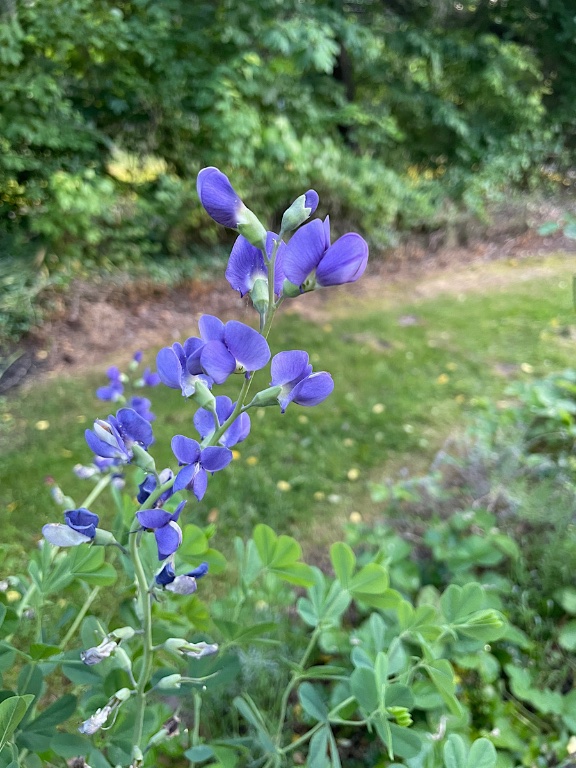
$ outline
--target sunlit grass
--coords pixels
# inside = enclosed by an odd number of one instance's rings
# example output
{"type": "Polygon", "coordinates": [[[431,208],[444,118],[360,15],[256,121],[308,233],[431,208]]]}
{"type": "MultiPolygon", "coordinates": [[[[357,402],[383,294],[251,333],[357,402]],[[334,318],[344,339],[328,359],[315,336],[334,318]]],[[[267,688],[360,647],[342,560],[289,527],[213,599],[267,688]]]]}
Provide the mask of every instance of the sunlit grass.
{"type": "MultiPolygon", "coordinates": [[[[481,285],[471,292],[414,300],[409,289],[386,303],[372,297],[360,302],[336,302],[329,321],[313,324],[296,315],[282,315],[270,338],[273,351],[306,347],[316,370],[330,370],[337,385],[332,398],[313,410],[291,405],[283,416],[271,407],[253,413],[251,437],[238,447],[233,465],[213,478],[203,503],[189,502],[185,521],[202,525],[215,520],[219,526],[215,546],[226,550],[233,535],[248,533],[256,522],[265,521],[280,532],[294,532],[312,544],[337,538],[340,524],[354,511],[363,514],[369,505],[367,487],[369,479],[381,476],[385,465],[414,467],[433,455],[448,434],[461,426],[477,398],[501,399],[510,378],[540,375],[572,365],[575,354],[569,326],[573,321],[569,283],[570,264],[549,259],[551,277],[517,281],[483,291],[481,285]]],[[[83,434],[95,416],[105,416],[111,411],[92,394],[104,380],[103,373],[95,372],[83,378],[36,382],[7,401],[0,425],[0,506],[3,511],[3,541],[27,547],[45,522],[60,519],[60,509],[53,503],[45,477],[52,476],[79,505],[93,486],[74,477],[72,466],[91,461],[83,434]]],[[[160,469],[172,460],[168,441],[176,433],[193,436],[192,407],[176,391],[159,387],[149,393],[158,418],[154,425],[156,443],[152,452],[160,469]]],[[[105,519],[114,512],[103,498],[92,508],[105,519]]],[[[504,267],[486,266],[485,276],[504,267]]],[[[264,387],[269,381],[263,373],[257,381],[264,387]]],[[[230,385],[224,391],[233,397],[235,388],[230,385]]]]}

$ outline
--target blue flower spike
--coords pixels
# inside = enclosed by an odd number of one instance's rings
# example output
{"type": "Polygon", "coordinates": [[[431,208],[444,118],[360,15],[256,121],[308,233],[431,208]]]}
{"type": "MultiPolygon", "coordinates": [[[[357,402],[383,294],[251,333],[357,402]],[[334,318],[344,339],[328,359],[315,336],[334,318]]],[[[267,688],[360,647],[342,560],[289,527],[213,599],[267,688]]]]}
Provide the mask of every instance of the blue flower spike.
{"type": "Polygon", "coordinates": [[[246,207],[232,186],[227,176],[215,167],[209,167],[201,170],[197,178],[197,190],[201,203],[209,215],[218,223],[226,227],[234,229],[244,236],[249,242],[260,248],[265,248],[266,240],[266,230],[252,211],[246,207]]]}

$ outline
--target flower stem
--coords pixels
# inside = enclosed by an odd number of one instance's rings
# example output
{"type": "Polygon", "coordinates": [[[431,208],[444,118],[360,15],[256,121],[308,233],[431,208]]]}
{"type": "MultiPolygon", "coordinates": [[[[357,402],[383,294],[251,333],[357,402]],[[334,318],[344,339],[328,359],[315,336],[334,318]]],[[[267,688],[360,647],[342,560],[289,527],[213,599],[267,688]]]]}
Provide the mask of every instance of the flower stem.
{"type": "Polygon", "coordinates": [[[136,712],[133,741],[133,746],[141,748],[144,716],[146,704],[145,689],[150,677],[152,662],[152,637],[151,602],[145,572],[138,552],[138,536],[132,535],[130,542],[130,552],[134,568],[137,587],[137,598],[140,603],[143,628],[143,644],[142,665],[138,677],[136,692],[136,712]]]}
{"type": "Polygon", "coordinates": [[[97,498],[104,489],[108,486],[112,479],[112,474],[108,474],[101,478],[91,492],[81,504],[80,507],[88,508],[91,503],[97,498]]]}
{"type": "Polygon", "coordinates": [[[95,586],[86,599],[82,607],[76,616],[68,631],[60,644],[60,648],[64,650],[78,628],[94,600],[97,596],[100,590],[100,586],[95,586]]]}

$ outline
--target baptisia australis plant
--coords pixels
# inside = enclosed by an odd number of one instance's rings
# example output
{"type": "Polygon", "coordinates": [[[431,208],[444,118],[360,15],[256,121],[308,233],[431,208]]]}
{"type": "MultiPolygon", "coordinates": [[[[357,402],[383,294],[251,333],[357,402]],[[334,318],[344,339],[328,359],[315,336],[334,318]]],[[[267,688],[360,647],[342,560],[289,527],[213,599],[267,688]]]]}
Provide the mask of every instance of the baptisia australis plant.
{"type": "MultiPolygon", "coordinates": [[[[154,609],[170,599],[190,600],[209,571],[208,559],[190,564],[183,535],[182,520],[194,516],[187,504],[192,498],[201,501],[214,474],[224,470],[233,458],[231,448],[249,437],[251,408],[277,406],[283,414],[290,403],[309,407],[323,403],[335,386],[328,372],[314,372],[304,349],[282,351],[272,357],[268,339],[274,315],[283,302],[315,288],[356,281],[366,269],[368,246],[358,234],[344,235],[331,246],[328,220],[305,223],[318,207],[318,195],[311,189],[295,200],[283,216],[279,234],[267,230],[237,194],[226,176],[216,168],[205,168],[198,176],[197,192],[206,211],[217,222],[238,232],[225,275],[233,290],[249,296],[259,316],[259,328],[234,320],[225,322],[209,314],[199,318],[199,334],[160,350],[156,359],[157,375],[147,368],[134,384],[151,387],[161,383],[180,392],[196,409],[192,422],[198,435],[176,434],[171,438],[174,465],[158,471],[153,455],[154,439],[149,399],[126,395],[130,377],[114,366],[107,370],[108,383],[96,391],[98,399],[123,406],[106,418],[97,418],[85,434],[87,444],[94,455],[91,465],[76,468],[77,475],[96,482],[92,491],[80,506],[59,492],[64,511],[64,523],[48,523],[42,530],[48,544],[80,553],[96,545],[117,545],[126,572],[134,577],[136,602],[127,626],[100,633],[99,642],[84,649],[78,656],[87,667],[110,664],[123,671],[123,686],[99,701],[79,729],[87,737],[124,720],[132,723],[130,766],[134,768],[149,763],[150,749],[176,732],[171,725],[151,735],[146,722],[147,703],[156,693],[202,682],[165,667],[165,655],[193,663],[218,653],[218,645],[197,636],[172,637],[160,630],[154,609]],[[140,474],[132,510],[128,510],[119,493],[129,468],[140,474]],[[107,486],[119,507],[116,521],[112,523],[104,505],[100,516],[90,509],[107,486]],[[212,391],[237,374],[241,382],[235,400],[212,391]],[[269,386],[250,395],[255,374],[271,362],[269,386]]],[[[138,370],[143,358],[139,351],[130,364],[130,374],[138,370]]],[[[75,620],[70,637],[80,625],[75,620]]],[[[60,554],[50,557],[59,563],[60,554]]]]}

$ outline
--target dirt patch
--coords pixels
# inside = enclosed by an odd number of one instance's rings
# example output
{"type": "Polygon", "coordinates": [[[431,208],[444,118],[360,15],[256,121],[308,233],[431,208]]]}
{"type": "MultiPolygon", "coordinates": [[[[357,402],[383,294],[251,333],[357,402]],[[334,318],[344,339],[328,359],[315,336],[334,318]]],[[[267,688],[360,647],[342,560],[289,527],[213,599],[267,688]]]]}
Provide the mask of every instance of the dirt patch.
{"type": "MultiPolygon", "coordinates": [[[[227,282],[223,279],[216,281],[192,281],[174,288],[164,289],[152,284],[77,283],[63,299],[53,318],[27,338],[0,380],[0,392],[7,391],[32,375],[53,376],[76,374],[115,363],[124,364],[134,350],[155,348],[197,333],[197,320],[204,313],[214,314],[225,320],[233,318],[253,322],[253,310],[231,290],[227,282]]],[[[541,262],[537,257],[556,252],[571,260],[576,254],[576,242],[558,235],[543,238],[531,231],[511,236],[507,235],[465,246],[449,248],[415,239],[397,248],[372,256],[368,272],[358,283],[327,291],[320,291],[287,303],[281,311],[301,315],[314,322],[325,322],[331,316],[349,311],[360,301],[392,302],[398,297],[430,298],[442,293],[463,293],[501,286],[514,281],[550,277],[554,272],[554,267],[541,262]],[[486,264],[505,259],[519,266],[518,270],[485,270],[486,264]]]]}

